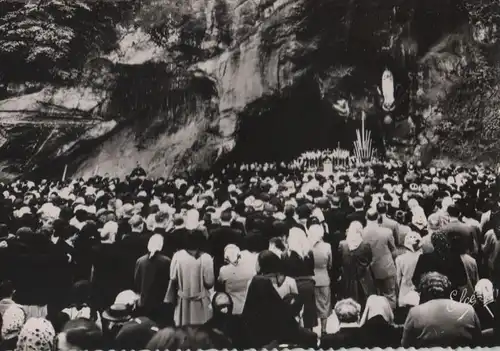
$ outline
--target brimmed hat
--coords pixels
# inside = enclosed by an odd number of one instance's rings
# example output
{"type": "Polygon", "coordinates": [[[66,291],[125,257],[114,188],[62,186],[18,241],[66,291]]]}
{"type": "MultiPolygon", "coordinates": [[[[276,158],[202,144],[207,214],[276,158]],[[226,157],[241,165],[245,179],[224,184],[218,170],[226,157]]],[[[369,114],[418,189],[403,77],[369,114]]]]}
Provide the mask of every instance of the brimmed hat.
{"type": "Polygon", "coordinates": [[[131,317],[129,309],[126,304],[113,304],[113,305],[103,312],[102,315],[103,318],[109,321],[118,322],[125,322],[131,319],[131,317]]]}

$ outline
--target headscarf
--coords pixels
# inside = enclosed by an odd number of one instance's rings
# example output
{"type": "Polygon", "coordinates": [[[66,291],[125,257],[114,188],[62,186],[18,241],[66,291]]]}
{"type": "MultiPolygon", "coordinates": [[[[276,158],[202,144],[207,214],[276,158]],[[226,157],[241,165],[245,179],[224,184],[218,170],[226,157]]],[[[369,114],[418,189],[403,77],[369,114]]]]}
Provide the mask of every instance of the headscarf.
{"type": "Polygon", "coordinates": [[[116,298],[114,304],[119,305],[125,305],[130,308],[134,308],[139,300],[140,297],[134,291],[130,290],[126,290],[119,293],[116,298]]]}
{"type": "Polygon", "coordinates": [[[9,340],[18,336],[24,324],[26,316],[24,310],[20,306],[16,305],[12,305],[6,310],[3,316],[3,322],[1,330],[1,340],[9,340]]]}
{"type": "Polygon", "coordinates": [[[322,240],[324,236],[324,229],[321,225],[315,224],[310,227],[308,231],[308,237],[312,247],[322,240]]]}
{"type": "Polygon", "coordinates": [[[149,239],[148,246],[149,258],[152,258],[156,252],[158,252],[162,250],[164,242],[163,236],[159,234],[155,234],[149,239]]]}
{"type": "Polygon", "coordinates": [[[226,262],[233,265],[237,265],[241,257],[239,247],[233,244],[230,244],[225,247],[224,252],[224,258],[225,262],[226,262]]]}
{"type": "Polygon", "coordinates": [[[413,214],[412,218],[412,222],[417,228],[422,229],[426,227],[427,225],[427,218],[426,218],[424,210],[420,207],[414,207],[412,210],[412,214],[413,214]]]}
{"type": "Polygon", "coordinates": [[[30,318],[22,329],[17,342],[16,351],[52,351],[54,346],[55,334],[55,330],[50,322],[43,318],[30,318]]]}
{"type": "Polygon", "coordinates": [[[325,221],[325,218],[323,213],[321,209],[319,208],[315,208],[317,209],[314,209],[311,216],[317,218],[319,221],[321,223],[325,221]]]}
{"type": "Polygon", "coordinates": [[[290,229],[288,240],[288,245],[290,252],[296,252],[303,260],[311,251],[311,245],[304,231],[299,228],[294,227],[290,229]]]}
{"type": "Polygon", "coordinates": [[[404,245],[406,248],[413,252],[417,251],[420,248],[422,239],[419,233],[412,231],[405,236],[404,245]]]}
{"type": "Polygon", "coordinates": [[[475,294],[482,297],[482,301],[484,305],[494,301],[494,290],[493,285],[491,281],[487,279],[483,279],[479,280],[475,287],[475,294]]]}
{"type": "Polygon", "coordinates": [[[372,295],[367,299],[365,308],[360,323],[362,325],[366,323],[369,320],[378,315],[382,316],[387,323],[392,324],[394,320],[394,315],[389,302],[384,296],[372,295]]]}
{"type": "Polygon", "coordinates": [[[185,221],[186,229],[190,230],[194,230],[198,228],[200,224],[199,221],[199,214],[198,210],[194,209],[190,209],[186,214],[186,219],[185,221]]]}
{"type": "Polygon", "coordinates": [[[347,231],[346,240],[348,246],[350,251],[356,250],[359,247],[363,240],[362,235],[363,226],[360,222],[356,221],[355,221],[350,224],[350,225],[347,231]]]}
{"type": "Polygon", "coordinates": [[[108,221],[103,227],[100,231],[100,232],[102,243],[114,243],[115,241],[116,236],[118,232],[118,226],[117,222],[112,221],[108,221]]]}

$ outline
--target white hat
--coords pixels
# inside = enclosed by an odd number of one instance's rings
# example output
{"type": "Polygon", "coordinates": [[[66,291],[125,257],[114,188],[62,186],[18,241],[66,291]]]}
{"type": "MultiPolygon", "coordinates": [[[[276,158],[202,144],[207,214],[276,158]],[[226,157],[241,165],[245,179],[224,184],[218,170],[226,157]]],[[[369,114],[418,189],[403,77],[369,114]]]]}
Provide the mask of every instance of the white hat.
{"type": "Polygon", "coordinates": [[[126,290],[119,293],[116,298],[114,304],[119,304],[123,305],[132,306],[136,304],[139,299],[139,295],[137,295],[134,291],[130,290],[126,290]]]}

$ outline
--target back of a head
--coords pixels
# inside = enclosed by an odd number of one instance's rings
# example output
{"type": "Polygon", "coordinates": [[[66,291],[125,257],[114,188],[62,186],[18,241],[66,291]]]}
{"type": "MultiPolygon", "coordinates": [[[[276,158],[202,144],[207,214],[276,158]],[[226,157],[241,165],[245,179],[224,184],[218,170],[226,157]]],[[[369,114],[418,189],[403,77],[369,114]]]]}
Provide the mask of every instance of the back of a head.
{"type": "Polygon", "coordinates": [[[139,317],[131,320],[124,324],[116,336],[116,341],[115,345],[118,350],[140,350],[145,348],[146,346],[156,334],[159,330],[155,322],[146,317],[139,317]]]}
{"type": "Polygon", "coordinates": [[[220,221],[224,223],[228,223],[231,222],[232,218],[232,214],[230,210],[226,210],[222,212],[220,216],[220,221]]]}
{"type": "Polygon", "coordinates": [[[382,215],[387,213],[387,204],[381,201],[379,202],[378,202],[376,206],[376,211],[377,209],[378,214],[382,215]]]}
{"type": "Polygon", "coordinates": [[[367,211],[366,216],[367,221],[373,222],[378,220],[379,216],[379,214],[376,209],[371,208],[367,211]]]}
{"type": "Polygon", "coordinates": [[[204,235],[202,230],[196,229],[187,234],[185,240],[185,248],[189,250],[201,250],[205,249],[206,243],[206,239],[204,235]]]}
{"type": "Polygon", "coordinates": [[[84,350],[98,350],[104,348],[104,343],[102,331],[97,326],[94,322],[84,318],[78,318],[73,320],[68,321],[65,325],[62,332],[59,337],[59,345],[60,349],[73,350],[77,349],[84,350]],[[66,344],[66,347],[61,347],[61,344],[66,344]]]}
{"type": "Polygon", "coordinates": [[[262,274],[274,274],[281,273],[281,268],[282,263],[280,258],[274,253],[268,250],[263,250],[258,256],[258,262],[261,275],[262,274]]]}
{"type": "Polygon", "coordinates": [[[447,212],[450,217],[457,218],[460,216],[460,211],[458,207],[454,204],[453,204],[449,206],[448,205],[447,212]]]}
{"type": "Polygon", "coordinates": [[[351,298],[347,298],[349,299],[345,299],[338,301],[335,305],[334,310],[340,322],[345,323],[354,323],[359,321],[361,309],[361,305],[351,298]]]}
{"type": "Polygon", "coordinates": [[[162,329],[153,337],[146,347],[149,350],[180,350],[217,349],[230,348],[231,346],[227,338],[217,338],[215,333],[208,328],[201,326],[185,326],[174,328],[171,327],[162,329]]]}
{"type": "Polygon", "coordinates": [[[449,299],[451,292],[452,288],[450,280],[444,275],[440,273],[434,272],[430,272],[423,275],[418,286],[418,290],[421,296],[420,299],[421,303],[436,299],[449,299]]]}
{"type": "Polygon", "coordinates": [[[5,280],[5,281],[0,282],[0,300],[2,299],[11,297],[14,291],[14,287],[13,283],[9,280],[5,280]]]}

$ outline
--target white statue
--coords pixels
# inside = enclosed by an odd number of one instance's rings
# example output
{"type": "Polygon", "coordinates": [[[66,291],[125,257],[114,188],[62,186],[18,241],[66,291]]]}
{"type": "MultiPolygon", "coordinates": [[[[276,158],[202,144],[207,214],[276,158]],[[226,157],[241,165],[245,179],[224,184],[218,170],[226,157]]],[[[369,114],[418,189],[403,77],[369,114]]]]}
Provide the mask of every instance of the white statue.
{"type": "Polygon", "coordinates": [[[387,112],[392,112],[395,108],[395,95],[394,97],[395,90],[394,81],[394,77],[391,71],[386,68],[382,75],[382,80],[381,84],[382,92],[378,86],[377,88],[378,92],[382,99],[382,109],[387,112]]]}

